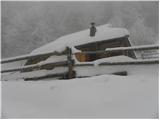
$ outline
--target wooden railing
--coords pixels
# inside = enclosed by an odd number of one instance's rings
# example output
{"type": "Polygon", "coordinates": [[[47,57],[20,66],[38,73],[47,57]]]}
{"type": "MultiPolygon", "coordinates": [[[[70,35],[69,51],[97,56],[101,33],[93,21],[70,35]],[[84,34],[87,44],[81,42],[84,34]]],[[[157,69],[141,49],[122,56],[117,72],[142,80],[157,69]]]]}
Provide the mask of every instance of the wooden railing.
{"type": "Polygon", "coordinates": [[[82,53],[89,54],[102,53],[110,52],[121,51],[132,51],[145,50],[159,49],[159,45],[144,45],[146,46],[142,45],[144,46],[140,46],[126,47],[120,47],[112,48],[108,48],[105,50],[94,51],[90,51],[80,52],[82,53]]]}
{"type": "MultiPolygon", "coordinates": [[[[45,62],[40,64],[40,63],[32,65],[28,65],[20,67],[7,69],[5,70],[1,70],[1,73],[11,72],[18,71],[29,71],[45,69],[47,68],[47,66],[54,68],[57,67],[68,67],[68,72],[55,74],[49,74],[44,76],[32,78],[25,78],[28,79],[34,80],[37,79],[42,79],[46,77],[48,77],[66,76],[64,77],[70,79],[75,77],[76,72],[74,71],[74,67],[92,66],[94,66],[94,64],[93,62],[80,64],[75,64],[74,59],[73,61],[72,55],[75,54],[71,52],[73,51],[68,47],[66,48],[67,52],[63,53],[57,52],[51,52],[39,54],[27,55],[19,56],[11,58],[1,60],[1,64],[6,63],[18,61],[23,60],[27,60],[33,58],[45,56],[49,56],[56,55],[60,56],[62,55],[66,55],[67,59],[68,60],[56,62],[49,62],[45,63],[45,62]]],[[[80,53],[88,54],[103,53],[105,52],[118,51],[143,50],[159,49],[159,46],[157,45],[148,45],[144,46],[141,46],[125,47],[109,48],[103,51],[90,51],[82,52],[80,53]]],[[[133,65],[137,64],[141,65],[142,64],[157,64],[159,63],[159,59],[147,59],[143,60],[134,60],[126,62],[103,62],[99,64],[99,66],[112,65],[133,65]]]]}
{"type": "Polygon", "coordinates": [[[67,53],[53,52],[49,52],[47,53],[35,54],[29,55],[31,54],[27,55],[29,54],[20,56],[10,58],[4,59],[1,60],[1,63],[7,63],[17,61],[29,59],[37,57],[40,57],[45,55],[46,56],[58,55],[58,56],[62,55],[66,55],[67,53]]]}

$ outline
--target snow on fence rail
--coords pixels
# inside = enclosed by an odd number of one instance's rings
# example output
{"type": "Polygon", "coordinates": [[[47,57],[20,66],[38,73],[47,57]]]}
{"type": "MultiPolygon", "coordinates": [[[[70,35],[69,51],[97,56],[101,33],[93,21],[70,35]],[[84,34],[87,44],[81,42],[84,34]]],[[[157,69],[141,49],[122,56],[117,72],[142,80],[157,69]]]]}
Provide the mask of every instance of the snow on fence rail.
{"type": "MultiPolygon", "coordinates": [[[[38,76],[33,76],[23,77],[23,79],[28,80],[36,80],[48,78],[58,78],[56,77],[63,79],[65,78],[70,79],[76,77],[76,72],[72,69],[69,74],[69,69],[68,72],[55,73],[42,75],[38,76]]],[[[140,64],[138,65],[151,64],[158,64],[159,62],[159,60],[157,59],[151,59],[149,60],[136,60],[125,62],[104,62],[97,64],[100,66],[117,65],[133,65],[140,64]]],[[[16,71],[28,70],[29,68],[32,72],[33,69],[39,70],[43,68],[47,64],[40,64],[42,65],[35,64],[37,65],[32,65],[16,68],[9,69],[7,70],[3,70],[1,71],[2,73],[16,71]]],[[[62,61],[64,62],[48,63],[47,63],[48,65],[56,67],[65,66],[67,67],[68,65],[68,61],[62,61]]],[[[95,64],[93,63],[85,63],[81,64],[74,64],[72,68],[75,67],[91,66],[95,66],[95,64]]]]}
{"type": "Polygon", "coordinates": [[[36,57],[47,56],[56,55],[60,56],[61,55],[66,55],[67,53],[51,52],[47,52],[49,53],[43,53],[39,54],[27,55],[29,54],[20,56],[9,58],[8,58],[1,60],[2,65],[4,63],[5,63],[17,61],[29,59],[36,57]]]}
{"type": "MultiPolygon", "coordinates": [[[[158,64],[159,63],[159,59],[151,59],[149,60],[135,60],[131,61],[119,62],[102,62],[98,64],[99,66],[110,65],[130,65],[143,64],[141,65],[146,64],[158,64]]],[[[75,66],[95,66],[95,64],[93,63],[85,63],[87,64],[84,63],[82,64],[75,64],[75,66]]]]}
{"type": "Polygon", "coordinates": [[[141,45],[143,46],[139,46],[125,47],[121,47],[111,48],[107,48],[104,50],[94,51],[90,51],[80,52],[82,53],[89,54],[102,53],[108,52],[121,51],[125,51],[138,50],[148,50],[155,49],[159,49],[159,45],[141,45]]]}
{"type": "Polygon", "coordinates": [[[36,55],[36,57],[38,56],[39,57],[45,55],[62,55],[66,54],[67,55],[67,59],[66,61],[54,62],[48,62],[38,63],[33,65],[29,65],[21,67],[14,68],[3,70],[1,70],[1,74],[2,73],[17,71],[22,71],[20,72],[26,71],[28,72],[36,70],[47,69],[48,67],[52,67],[52,69],[56,67],[60,67],[63,66],[63,67],[67,66],[68,67],[68,71],[67,73],[63,73],[51,74],[46,76],[42,76],[39,78],[50,77],[57,77],[62,75],[66,77],[64,78],[70,79],[74,77],[73,64],[74,66],[74,59],[73,61],[71,54],[72,56],[72,53],[71,48],[67,47],[66,49],[66,53],[60,53],[56,52],[50,53],[41,54],[28,56],[26,55],[18,57],[12,58],[14,59],[9,59],[5,61],[1,62],[3,63],[16,61],[21,60],[23,60],[27,58],[34,58],[36,55]]]}
{"type": "Polygon", "coordinates": [[[3,70],[2,69],[1,73],[9,72],[18,71],[27,71],[25,70],[29,71],[28,70],[30,71],[44,69],[48,66],[53,67],[67,66],[68,65],[68,61],[62,61],[60,62],[52,62],[40,64],[30,65],[25,66],[21,67],[14,68],[3,70]]]}
{"type": "MultiPolygon", "coordinates": [[[[115,51],[122,51],[137,50],[144,50],[155,49],[159,49],[159,46],[157,45],[142,45],[144,46],[140,46],[124,47],[108,48],[104,51],[105,50],[101,51],[92,51],[80,52],[83,53],[90,54],[101,53],[115,51]]],[[[8,58],[1,60],[1,63],[5,63],[17,61],[29,59],[31,58],[44,56],[47,55],[45,56],[58,55],[65,55],[68,53],[62,53],[58,52],[54,51],[56,52],[51,52],[39,54],[29,55],[25,55],[9,58],[8,58]]]]}
{"type": "MultiPolygon", "coordinates": [[[[66,48],[67,52],[66,53],[62,52],[64,53],[52,52],[39,54],[29,55],[25,55],[12,58],[5,59],[0,62],[2,63],[6,63],[11,62],[28,59],[38,57],[44,56],[59,55],[67,55],[67,59],[66,61],[54,62],[49,62],[45,63],[45,62],[40,64],[40,63],[33,65],[29,65],[21,67],[16,68],[12,68],[5,70],[1,70],[1,73],[17,71],[28,71],[39,70],[47,68],[47,66],[54,67],[62,67],[68,66],[68,71],[67,73],[63,73],[51,74],[34,78],[32,79],[38,79],[48,77],[56,77],[64,75],[66,77],[70,79],[76,76],[75,73],[76,72],[72,69],[75,67],[86,66],[92,66],[96,65],[93,63],[75,64],[74,65],[74,61],[72,58],[73,53],[69,47],[66,48]]],[[[98,53],[110,51],[116,51],[137,50],[144,50],[155,49],[159,49],[159,46],[157,45],[148,45],[144,46],[139,46],[129,47],[125,47],[109,48],[104,51],[93,51],[81,52],[84,53],[98,53]]],[[[99,66],[110,65],[126,65],[143,64],[155,64],[159,63],[159,60],[157,59],[151,59],[147,60],[147,59],[145,60],[136,60],[121,62],[103,62],[99,63],[99,66]]],[[[31,79],[33,78],[29,78],[27,79],[31,79]]]]}
{"type": "MultiPolygon", "coordinates": [[[[2,70],[1,73],[9,72],[18,71],[28,70],[30,71],[44,69],[49,65],[49,66],[54,67],[68,66],[68,61],[63,61],[61,62],[51,62],[42,64],[30,65],[21,67],[13,68],[5,70],[2,70]]],[[[159,59],[152,59],[148,60],[139,60],[120,62],[103,62],[98,64],[99,66],[110,65],[128,65],[143,64],[155,64],[159,63],[159,59]]],[[[76,67],[81,66],[93,66],[96,64],[92,63],[85,63],[81,64],[78,64],[72,65],[76,67]]]]}
{"type": "Polygon", "coordinates": [[[108,48],[104,51],[120,51],[123,50],[121,51],[128,50],[146,50],[155,49],[159,49],[159,45],[142,45],[140,46],[136,46],[128,47],[124,47],[112,48],[108,48]]]}

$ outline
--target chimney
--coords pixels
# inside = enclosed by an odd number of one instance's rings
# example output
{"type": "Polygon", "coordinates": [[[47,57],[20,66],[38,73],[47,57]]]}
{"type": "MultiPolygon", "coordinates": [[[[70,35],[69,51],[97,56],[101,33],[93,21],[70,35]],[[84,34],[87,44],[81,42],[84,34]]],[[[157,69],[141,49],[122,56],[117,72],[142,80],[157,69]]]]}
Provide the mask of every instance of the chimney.
{"type": "Polygon", "coordinates": [[[95,23],[93,22],[91,23],[90,32],[90,36],[93,37],[95,36],[97,29],[96,31],[95,23]]]}

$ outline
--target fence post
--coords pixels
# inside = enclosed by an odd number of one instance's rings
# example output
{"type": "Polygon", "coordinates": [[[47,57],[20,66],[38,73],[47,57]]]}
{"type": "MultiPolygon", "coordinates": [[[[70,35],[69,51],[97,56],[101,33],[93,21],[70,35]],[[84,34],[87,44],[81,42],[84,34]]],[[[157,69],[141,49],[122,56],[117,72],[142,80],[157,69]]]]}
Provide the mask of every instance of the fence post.
{"type": "Polygon", "coordinates": [[[74,70],[73,72],[74,60],[72,58],[72,52],[71,48],[67,47],[68,54],[67,58],[68,62],[68,79],[71,79],[75,77],[74,70]]]}

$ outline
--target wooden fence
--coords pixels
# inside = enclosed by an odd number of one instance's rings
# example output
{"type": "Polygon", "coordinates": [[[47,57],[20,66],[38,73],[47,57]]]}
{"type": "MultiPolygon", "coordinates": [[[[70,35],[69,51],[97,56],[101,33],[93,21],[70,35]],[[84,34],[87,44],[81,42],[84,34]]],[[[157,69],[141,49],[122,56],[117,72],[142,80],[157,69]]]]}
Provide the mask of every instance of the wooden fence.
{"type": "MultiPolygon", "coordinates": [[[[62,73],[50,74],[43,76],[32,78],[26,78],[26,80],[33,80],[46,78],[53,77],[59,77],[63,76],[63,78],[67,78],[70,79],[76,77],[76,72],[74,71],[74,67],[92,66],[94,66],[94,64],[93,62],[80,64],[75,64],[74,60],[72,57],[73,54],[71,48],[67,47],[66,50],[68,51],[64,53],[56,52],[52,52],[40,54],[29,55],[25,55],[12,58],[4,59],[0,62],[3,64],[4,63],[14,62],[16,61],[25,60],[38,57],[44,56],[49,55],[47,56],[58,55],[65,55],[67,56],[67,60],[65,61],[55,62],[51,62],[45,63],[45,62],[40,64],[40,63],[33,65],[29,65],[15,68],[5,69],[7,70],[2,70],[1,73],[11,72],[18,71],[25,71],[23,70],[31,71],[35,70],[46,69],[48,65],[49,66],[54,68],[57,67],[68,67],[68,72],[62,73]]],[[[139,50],[144,50],[159,49],[159,46],[157,45],[145,45],[147,46],[142,46],[124,47],[110,48],[103,51],[90,51],[82,52],[80,53],[89,54],[102,53],[106,52],[117,51],[122,51],[139,50]]],[[[150,60],[144,59],[146,60],[134,60],[126,62],[103,62],[99,64],[99,66],[112,65],[131,65],[140,64],[138,65],[147,64],[158,64],[159,62],[159,60],[157,59],[148,59],[150,60]]]]}

